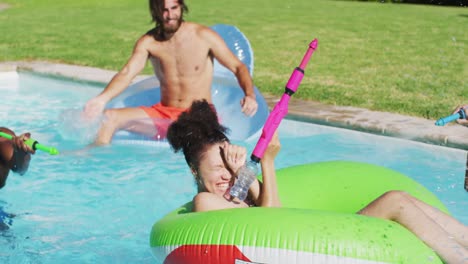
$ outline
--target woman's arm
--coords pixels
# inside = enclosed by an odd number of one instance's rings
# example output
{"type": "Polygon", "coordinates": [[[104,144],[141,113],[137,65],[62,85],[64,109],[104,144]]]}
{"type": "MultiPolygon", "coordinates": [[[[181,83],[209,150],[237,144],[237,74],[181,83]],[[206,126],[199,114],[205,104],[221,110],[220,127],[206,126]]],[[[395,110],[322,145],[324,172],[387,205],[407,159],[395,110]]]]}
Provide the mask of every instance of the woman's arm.
{"type": "Polygon", "coordinates": [[[277,185],[275,168],[274,163],[275,158],[279,151],[281,147],[278,136],[276,131],[271,141],[268,146],[262,159],[261,158],[262,176],[263,183],[259,187],[260,189],[258,199],[255,203],[259,206],[266,207],[280,207],[281,203],[279,198],[277,185]]]}

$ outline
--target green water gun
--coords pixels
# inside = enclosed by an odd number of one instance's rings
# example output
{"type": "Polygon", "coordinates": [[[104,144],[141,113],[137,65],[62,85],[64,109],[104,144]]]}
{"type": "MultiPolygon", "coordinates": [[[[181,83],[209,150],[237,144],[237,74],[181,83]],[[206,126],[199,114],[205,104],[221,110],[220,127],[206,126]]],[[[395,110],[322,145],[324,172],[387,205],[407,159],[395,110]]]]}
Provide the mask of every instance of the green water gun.
{"type": "MultiPolygon", "coordinates": [[[[35,140],[30,138],[30,139],[25,140],[25,144],[32,148],[34,150],[40,150],[48,153],[51,155],[55,155],[59,154],[59,152],[56,148],[52,147],[48,147],[43,145],[39,143],[35,140]]],[[[9,134],[2,132],[0,132],[0,136],[10,140],[12,140],[13,136],[9,134]]]]}

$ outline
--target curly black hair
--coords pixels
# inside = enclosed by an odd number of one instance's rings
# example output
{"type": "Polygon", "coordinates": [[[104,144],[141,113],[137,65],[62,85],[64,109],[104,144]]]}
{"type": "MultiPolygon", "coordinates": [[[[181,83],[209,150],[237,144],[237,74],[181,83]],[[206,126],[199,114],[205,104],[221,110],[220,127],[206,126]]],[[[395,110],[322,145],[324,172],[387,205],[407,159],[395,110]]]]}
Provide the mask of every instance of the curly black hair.
{"type": "Polygon", "coordinates": [[[167,134],[167,138],[174,152],[183,151],[187,164],[191,167],[198,168],[199,166],[200,155],[210,146],[214,144],[221,143],[225,141],[230,142],[226,135],[228,129],[220,124],[214,106],[210,104],[205,100],[201,100],[199,101],[194,101],[189,110],[181,114],[177,120],[170,125],[167,134]]]}

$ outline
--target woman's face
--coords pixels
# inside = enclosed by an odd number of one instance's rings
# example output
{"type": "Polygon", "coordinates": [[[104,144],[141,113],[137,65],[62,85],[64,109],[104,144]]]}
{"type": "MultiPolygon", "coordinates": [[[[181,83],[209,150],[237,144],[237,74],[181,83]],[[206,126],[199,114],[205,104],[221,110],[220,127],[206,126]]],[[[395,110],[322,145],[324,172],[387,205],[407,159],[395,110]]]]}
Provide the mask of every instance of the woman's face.
{"type": "Polygon", "coordinates": [[[198,169],[198,176],[200,177],[201,183],[197,183],[202,185],[200,189],[221,196],[223,196],[228,193],[234,182],[234,178],[227,166],[227,165],[222,156],[222,150],[221,148],[222,144],[215,144],[207,148],[207,152],[204,152],[200,158],[200,165],[198,169]]]}

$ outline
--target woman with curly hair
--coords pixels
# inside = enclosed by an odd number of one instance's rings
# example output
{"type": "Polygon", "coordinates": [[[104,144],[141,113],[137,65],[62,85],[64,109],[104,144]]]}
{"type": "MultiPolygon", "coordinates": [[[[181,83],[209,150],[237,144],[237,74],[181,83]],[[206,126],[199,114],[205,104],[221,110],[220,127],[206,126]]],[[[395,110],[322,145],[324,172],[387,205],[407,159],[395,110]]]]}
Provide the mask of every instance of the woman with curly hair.
{"type": "MultiPolygon", "coordinates": [[[[262,173],[262,183],[257,180],[250,186],[248,198],[244,201],[233,200],[229,192],[234,183],[238,170],[246,162],[246,149],[242,147],[231,144],[225,133],[227,129],[219,124],[217,115],[212,106],[205,101],[195,101],[190,109],[179,116],[178,120],[170,126],[167,137],[175,152],[182,151],[194,177],[198,188],[198,192],[193,199],[194,212],[233,208],[239,208],[252,206],[279,207],[280,201],[277,190],[274,160],[281,147],[276,132],[261,161],[262,173]]],[[[395,221],[409,230],[435,251],[447,263],[468,263],[468,227],[459,222],[452,217],[404,192],[400,191],[388,191],[373,201],[357,213],[362,215],[395,221]]]]}
{"type": "Polygon", "coordinates": [[[244,147],[231,144],[226,135],[227,128],[219,124],[217,115],[212,105],[203,100],[194,102],[190,110],[182,114],[169,128],[167,138],[173,149],[177,152],[182,150],[197,184],[198,192],[194,199],[194,211],[206,211],[227,208],[257,206],[281,206],[277,193],[274,159],[280,148],[277,136],[275,136],[266,151],[261,161],[263,180],[262,184],[257,180],[253,183],[249,191],[249,195],[245,202],[232,199],[229,194],[230,189],[233,185],[238,171],[246,161],[246,151],[244,147]]]}

